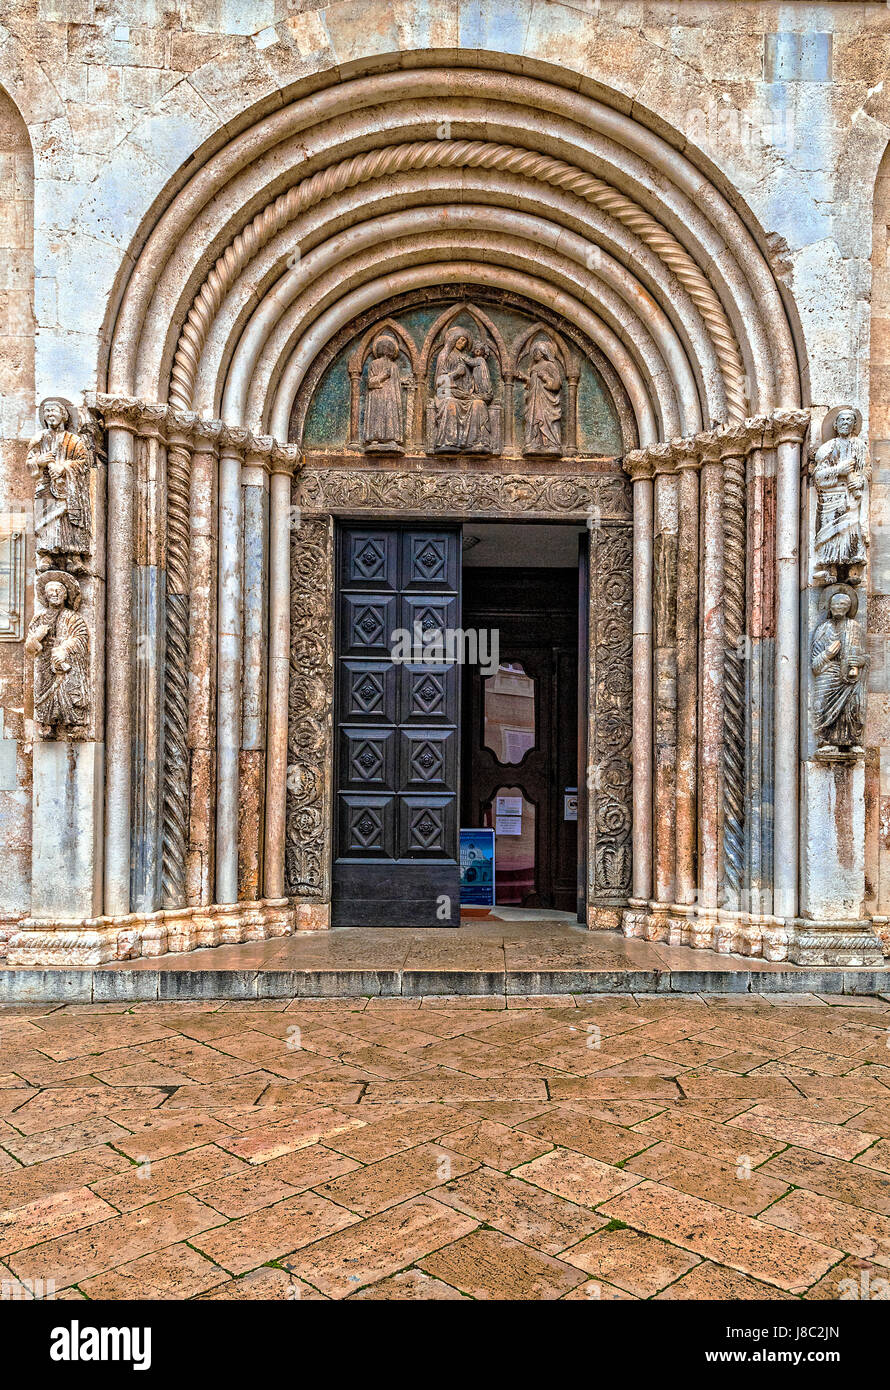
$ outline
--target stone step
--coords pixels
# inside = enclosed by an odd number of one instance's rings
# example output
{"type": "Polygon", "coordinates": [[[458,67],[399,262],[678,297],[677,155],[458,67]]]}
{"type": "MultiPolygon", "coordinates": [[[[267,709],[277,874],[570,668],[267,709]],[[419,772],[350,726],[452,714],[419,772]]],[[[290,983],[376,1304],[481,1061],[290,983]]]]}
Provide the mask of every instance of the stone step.
{"type": "Polygon", "coordinates": [[[77,1003],[203,999],[256,999],[357,997],[490,996],[527,997],[573,994],[767,994],[878,995],[890,991],[890,970],[885,969],[781,968],[773,970],[606,968],[536,970],[438,969],[218,969],[159,968],[121,965],[94,968],[0,968],[0,1004],[40,1002],[77,1003]]]}

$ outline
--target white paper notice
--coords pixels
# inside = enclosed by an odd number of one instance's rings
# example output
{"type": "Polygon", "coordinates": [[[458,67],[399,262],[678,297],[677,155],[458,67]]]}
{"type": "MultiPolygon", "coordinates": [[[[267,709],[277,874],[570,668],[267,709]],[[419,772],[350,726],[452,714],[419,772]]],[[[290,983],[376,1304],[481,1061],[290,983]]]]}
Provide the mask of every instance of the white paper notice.
{"type": "Polygon", "coordinates": [[[504,815],[498,814],[496,817],[496,835],[501,836],[521,836],[522,832],[522,820],[521,815],[504,815]]]}
{"type": "Polygon", "coordinates": [[[522,812],[522,796],[497,796],[495,800],[496,815],[501,816],[519,817],[521,820],[522,812]]]}

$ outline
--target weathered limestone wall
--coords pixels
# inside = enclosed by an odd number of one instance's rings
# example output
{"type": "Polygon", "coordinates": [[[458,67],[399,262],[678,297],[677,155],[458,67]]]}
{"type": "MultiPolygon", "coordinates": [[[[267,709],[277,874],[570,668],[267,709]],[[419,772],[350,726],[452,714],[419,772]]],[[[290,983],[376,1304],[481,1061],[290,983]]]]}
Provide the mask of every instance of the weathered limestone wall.
{"type": "Polygon", "coordinates": [[[26,676],[22,639],[30,613],[31,585],[26,581],[33,562],[33,534],[29,525],[32,485],[25,467],[25,439],[31,430],[34,404],[33,227],[33,162],[28,131],[13,101],[0,90],[0,392],[0,866],[0,954],[13,921],[27,913],[30,903],[31,740],[26,707],[26,676]]]}
{"type": "MultiPolygon", "coordinates": [[[[875,240],[875,291],[882,309],[869,340],[873,224],[886,230],[886,180],[874,181],[890,135],[890,92],[881,85],[890,59],[890,11],[884,3],[838,4],[589,0],[364,0],[315,6],[292,0],[196,0],[174,8],[158,0],[0,0],[0,82],[22,113],[0,111],[5,216],[27,202],[27,148],[33,147],[36,362],[27,296],[31,264],[15,260],[5,293],[17,317],[0,345],[0,392],[5,400],[0,451],[0,508],[31,494],[19,441],[33,432],[39,400],[105,390],[108,351],[127,274],[149,241],[161,195],[186,186],[195,164],[267,115],[334,78],[472,61],[496,75],[556,76],[564,87],[642,117],[628,163],[645,166],[650,125],[675,148],[701,151],[715,186],[751,227],[784,293],[816,445],[824,413],[847,401],[862,411],[862,437],[873,440],[870,712],[867,732],[867,903],[843,902],[843,916],[890,913],[890,880],[882,846],[890,811],[890,738],[882,650],[890,588],[881,554],[885,507],[879,439],[890,437],[885,410],[883,240],[875,240]]],[[[283,620],[263,608],[263,575],[282,558],[247,549],[248,572],[239,573],[241,514],[281,516],[285,495],[261,459],[221,451],[218,437],[183,444],[127,421],[113,426],[109,447],[111,541],[135,526],[136,607],[127,603],[128,572],[119,566],[109,586],[109,671],[137,662],[135,684],[109,682],[110,734],[135,724],[149,735],[139,766],[125,770],[112,736],[105,871],[105,911],[124,901],[137,912],[164,902],[206,906],[269,890],[257,809],[271,729],[264,728],[265,676],[240,684],[240,664],[283,620]],[[161,766],[157,749],[165,698],[158,666],[188,608],[191,639],[189,719],[176,754],[189,757],[190,793],[164,783],[187,765],[161,766]],[[187,869],[182,883],[163,883],[158,807],[178,795],[189,816],[187,869]],[[219,691],[205,680],[218,613],[222,632],[247,594],[248,622],[222,663],[219,691]],[[182,511],[182,546],[199,583],[189,588],[161,544],[162,512],[182,511]],[[246,796],[217,804],[212,776],[221,750],[246,796]],[[115,840],[116,810],[133,808],[137,854],[125,834],[115,840]],[[214,513],[206,504],[218,481],[233,510],[214,513]]],[[[767,788],[746,824],[752,891],[768,883],[774,836],[767,789],[790,769],[771,765],[774,645],[796,625],[788,589],[796,538],[783,533],[777,563],[772,524],[799,441],[789,438],[746,453],[744,467],[730,455],[639,482],[654,520],[654,569],[673,597],[638,643],[655,651],[655,778],[653,895],[695,913],[712,910],[720,861],[709,833],[696,842],[696,817],[712,827],[719,818],[716,802],[696,803],[696,778],[720,787],[719,729],[697,711],[699,677],[712,692],[744,686],[749,712],[745,767],[735,770],[748,794],[767,788]],[[748,630],[738,635],[746,668],[719,667],[718,564],[703,542],[715,526],[730,549],[739,542],[720,503],[720,477],[745,496],[749,525],[746,564],[748,630]],[[696,671],[695,624],[707,615],[705,671],[696,671]],[[773,582],[777,565],[787,581],[777,600],[773,582]]],[[[0,641],[0,857],[0,922],[29,908],[27,775],[30,708],[20,640],[0,641]]],[[[718,421],[694,416],[723,389],[705,353],[699,380],[680,374],[665,392],[664,434],[692,434],[718,421]]],[[[276,434],[246,376],[222,398],[222,368],[196,382],[199,413],[276,434]]],[[[745,343],[745,286],[733,257],[713,243],[710,274],[731,281],[735,332],[745,343]]],[[[832,905],[804,877],[800,902],[791,882],[786,910],[765,895],[750,911],[824,915],[832,905]]],[[[173,348],[146,344],[143,398],[164,401],[173,348]]],[[[744,350],[750,397],[755,395],[772,346],[767,329],[744,350]]],[[[211,253],[163,308],[179,323],[217,251],[211,253]]],[[[801,807],[802,845],[811,855],[821,836],[819,793],[801,807]]],[[[664,296],[664,340],[688,335],[680,292],[664,296]]],[[[440,133],[433,120],[426,139],[478,138],[485,116],[475,115],[440,133]]],[[[797,810],[785,799],[774,811],[782,833],[796,840],[797,810]]],[[[802,635],[803,705],[812,714],[807,655],[813,611],[802,635]]],[[[851,854],[850,898],[862,893],[862,843],[851,854]]],[[[261,292],[280,248],[274,246],[244,293],[261,292]]],[[[234,207],[210,210],[208,225],[244,225],[234,207]]],[[[223,336],[237,325],[236,308],[210,345],[225,362],[223,336]]],[[[28,250],[22,219],[7,234],[12,251],[28,250]]],[[[844,835],[861,839],[859,794],[844,835]]],[[[511,253],[519,222],[504,218],[503,245],[511,253]]],[[[640,759],[634,773],[641,798],[651,789],[640,759]]],[[[389,211],[395,216],[411,199],[394,191],[389,211]]],[[[363,138],[385,139],[384,119],[363,138]]],[[[274,384],[276,370],[268,353],[265,381],[274,384]]],[[[247,136],[241,173],[252,165],[247,136]]]]}
{"type": "Polygon", "coordinates": [[[868,908],[879,920],[879,930],[890,951],[890,750],[890,528],[890,308],[890,263],[887,256],[890,237],[890,148],[883,158],[876,178],[873,215],[871,327],[870,422],[874,474],[871,486],[871,535],[869,605],[869,651],[871,659],[866,737],[865,789],[866,801],[866,887],[868,908]]]}

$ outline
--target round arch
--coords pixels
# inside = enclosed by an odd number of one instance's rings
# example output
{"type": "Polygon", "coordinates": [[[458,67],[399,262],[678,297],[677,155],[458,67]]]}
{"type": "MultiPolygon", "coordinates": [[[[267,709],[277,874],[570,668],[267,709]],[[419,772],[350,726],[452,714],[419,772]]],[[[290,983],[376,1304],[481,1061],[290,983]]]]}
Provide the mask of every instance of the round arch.
{"type": "MultiPolygon", "coordinates": [[[[797,703],[796,539],[800,474],[793,440],[769,433],[776,418],[800,413],[806,372],[798,357],[796,323],[765,254],[766,236],[719,175],[682,137],[613,93],[580,85],[577,74],[497,57],[497,71],[477,53],[402,57],[399,69],[346,66],[240,115],[229,131],[216,133],[170,181],[135,236],[109,304],[96,380],[109,402],[109,534],[132,533],[136,452],[127,401],[158,407],[164,419],[166,592],[163,778],[164,903],[179,908],[186,901],[190,735],[189,645],[197,638],[192,608],[196,460],[216,480],[194,438],[195,423],[216,435],[219,529],[217,771],[215,902],[233,902],[242,894],[237,841],[240,735],[244,706],[263,707],[267,739],[263,799],[265,896],[282,896],[289,626],[282,608],[271,603],[267,688],[251,688],[244,657],[258,634],[238,625],[246,596],[241,578],[231,578],[244,558],[244,481],[258,456],[283,458],[294,402],[313,363],[348,322],[394,296],[452,281],[504,290],[561,316],[595,345],[626,390],[644,458],[633,460],[635,563],[634,899],[657,897],[653,816],[654,531],[679,513],[681,530],[698,525],[699,491],[689,483],[689,462],[743,434],[777,449],[778,625],[776,725],[793,727],[797,703]],[[653,479],[662,465],[674,475],[660,498],[653,479]]],[[[129,909],[131,702],[124,696],[109,706],[105,910],[129,909]]],[[[129,571],[109,547],[107,660],[131,663],[133,637],[129,571]]],[[[281,590],[288,567],[290,480],[283,462],[271,470],[268,570],[281,590]]],[[[796,843],[796,745],[793,736],[776,753],[777,836],[796,843]]],[[[681,688],[678,730],[695,801],[698,685],[694,670],[681,688]]],[[[722,516],[717,477],[702,470],[701,505],[722,516]]],[[[692,889],[677,869],[671,882],[679,902],[692,889]]],[[[698,531],[686,580],[698,585],[698,531]]],[[[797,868],[786,861],[783,880],[793,883],[797,868]]],[[[722,683],[711,694],[723,710],[722,683]]]]}

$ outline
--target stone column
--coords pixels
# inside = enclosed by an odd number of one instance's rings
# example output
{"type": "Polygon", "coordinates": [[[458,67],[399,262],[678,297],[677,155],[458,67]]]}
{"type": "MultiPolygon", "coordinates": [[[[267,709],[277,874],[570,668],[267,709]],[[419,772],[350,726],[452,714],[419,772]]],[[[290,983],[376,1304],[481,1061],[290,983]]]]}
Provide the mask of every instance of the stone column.
{"type": "MultiPolygon", "coordinates": [[[[745,697],[747,708],[747,730],[744,791],[745,813],[744,841],[748,860],[747,869],[738,888],[740,907],[761,918],[772,917],[773,830],[772,809],[774,737],[775,601],[776,570],[775,555],[776,465],[775,449],[754,447],[747,461],[746,502],[747,525],[746,568],[747,645],[746,650],[745,697]]],[[[737,888],[727,872],[727,906],[733,906],[732,895],[737,888]]]]}
{"type": "Polygon", "coordinates": [[[269,496],[269,463],[272,441],[264,451],[248,450],[242,474],[244,521],[243,650],[239,818],[239,899],[255,899],[260,896],[262,873],[267,687],[267,584],[269,496]]]}
{"type": "Polygon", "coordinates": [[[699,768],[699,826],[700,838],[699,907],[707,914],[714,914],[718,906],[721,877],[721,839],[724,762],[724,531],[723,465],[719,443],[705,450],[701,470],[701,714],[699,768]]]}
{"type": "Polygon", "coordinates": [[[107,684],[105,758],[104,912],[109,916],[122,916],[130,912],[131,816],[131,792],[133,737],[132,722],[134,458],[135,450],[134,425],[128,415],[107,413],[108,449],[106,668],[116,676],[107,684]]]}
{"type": "Polygon", "coordinates": [[[166,643],[164,677],[164,773],[163,902],[167,909],[183,908],[186,903],[186,865],[188,837],[189,791],[189,760],[188,737],[190,634],[189,628],[191,476],[191,438],[178,420],[170,429],[167,460],[166,557],[166,586],[165,597],[166,643]]]}
{"type": "Polygon", "coordinates": [[[239,772],[241,733],[242,624],[243,616],[243,507],[241,475],[246,432],[226,429],[221,443],[219,469],[218,637],[217,652],[217,774],[216,797],[216,903],[233,905],[238,899],[239,772]]]}
{"type": "Polygon", "coordinates": [[[698,457],[690,451],[679,458],[676,637],[677,665],[677,736],[675,814],[676,865],[675,876],[675,903],[681,906],[694,906],[697,895],[697,813],[698,637],[699,591],[698,558],[699,524],[699,500],[698,457]]]}
{"type": "Polygon", "coordinates": [[[189,813],[186,864],[186,898],[189,906],[208,905],[214,900],[216,716],[216,666],[218,510],[218,439],[222,427],[219,421],[196,425],[194,448],[191,463],[189,527],[189,591],[188,748],[190,759],[189,813]]]}
{"type": "Polygon", "coordinates": [[[166,486],[166,451],[162,428],[165,411],[145,409],[135,439],[133,672],[133,693],[131,879],[131,904],[134,912],[151,913],[162,907],[161,869],[162,861],[162,772],[164,756],[165,590],[164,548],[167,529],[166,486]]]}
{"type": "Polygon", "coordinates": [[[775,436],[777,457],[776,554],[776,642],[774,688],[774,857],[773,878],[774,914],[781,918],[793,918],[797,912],[798,890],[799,779],[798,748],[800,645],[799,505],[800,489],[800,429],[794,425],[779,429],[775,436]]]}
{"type": "Polygon", "coordinates": [[[290,557],[292,529],[298,518],[291,503],[291,493],[294,458],[283,451],[277,451],[272,458],[270,488],[268,711],[267,734],[265,843],[264,854],[264,892],[267,899],[281,899],[285,893],[285,853],[288,739],[288,709],[291,637],[290,626],[290,557]]]}
{"type": "MultiPolygon", "coordinates": [[[[678,509],[678,480],[673,474],[659,471],[657,463],[654,487],[655,534],[653,567],[654,605],[654,785],[653,793],[654,847],[653,898],[647,932],[652,939],[666,936],[669,905],[675,901],[675,804],[677,740],[677,665],[676,642],[678,509]]],[[[670,455],[663,461],[670,468],[670,455]]]]}
{"type": "Polygon", "coordinates": [[[721,514],[719,519],[722,547],[723,631],[720,638],[722,650],[722,746],[721,783],[722,903],[728,909],[738,912],[742,907],[747,866],[745,847],[746,799],[746,676],[751,640],[748,628],[746,596],[746,456],[751,443],[737,431],[738,439],[723,444],[721,514]]]}

